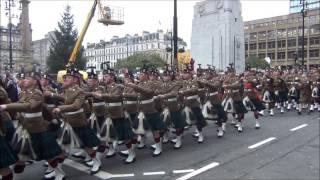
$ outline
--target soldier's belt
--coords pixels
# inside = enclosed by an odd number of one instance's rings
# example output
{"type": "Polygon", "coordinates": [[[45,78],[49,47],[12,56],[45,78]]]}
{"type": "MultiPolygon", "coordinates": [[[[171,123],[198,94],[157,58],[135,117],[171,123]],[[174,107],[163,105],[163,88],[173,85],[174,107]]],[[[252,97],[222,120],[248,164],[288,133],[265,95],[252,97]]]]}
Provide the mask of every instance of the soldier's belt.
{"type": "Polygon", "coordinates": [[[185,99],[189,100],[196,99],[198,98],[198,95],[193,95],[195,96],[189,96],[185,99]]]}
{"type": "Polygon", "coordinates": [[[25,113],[24,116],[26,118],[31,118],[42,117],[42,112],[38,112],[36,113],[25,113]]]}
{"type": "Polygon", "coordinates": [[[64,114],[68,115],[72,115],[77,114],[85,111],[84,110],[83,108],[82,108],[78,110],[73,112],[67,112],[64,114]]]}
{"type": "Polygon", "coordinates": [[[177,101],[177,98],[171,98],[166,101],[170,102],[174,102],[177,101]]]}
{"type": "Polygon", "coordinates": [[[122,106],[122,103],[120,102],[116,102],[118,103],[108,103],[106,104],[110,107],[117,107],[122,106]]]}
{"type": "Polygon", "coordinates": [[[55,106],[55,104],[47,104],[47,107],[50,108],[54,108],[55,106]]]}
{"type": "Polygon", "coordinates": [[[218,91],[210,93],[209,92],[209,96],[213,96],[218,95],[218,91]]]}
{"type": "Polygon", "coordinates": [[[150,100],[146,100],[140,101],[140,104],[148,104],[153,102],[155,100],[152,99],[148,99],[150,100]]]}
{"type": "Polygon", "coordinates": [[[240,91],[238,90],[232,90],[232,93],[236,93],[240,91]]]}
{"type": "Polygon", "coordinates": [[[137,104],[137,101],[124,101],[124,104],[130,105],[131,104],[137,104]]]}
{"type": "Polygon", "coordinates": [[[244,89],[245,92],[252,92],[252,89],[244,89]]]}
{"type": "Polygon", "coordinates": [[[98,103],[93,103],[93,107],[104,106],[106,105],[105,102],[96,102],[98,103]]]}

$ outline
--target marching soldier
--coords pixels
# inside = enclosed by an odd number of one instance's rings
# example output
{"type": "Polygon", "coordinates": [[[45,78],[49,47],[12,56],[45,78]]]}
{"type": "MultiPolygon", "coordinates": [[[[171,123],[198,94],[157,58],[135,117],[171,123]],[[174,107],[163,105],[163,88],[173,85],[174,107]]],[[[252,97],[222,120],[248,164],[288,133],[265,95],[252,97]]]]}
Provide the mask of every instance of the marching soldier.
{"type": "MultiPolygon", "coordinates": [[[[25,158],[31,158],[37,160],[45,160],[49,163],[49,167],[45,174],[45,179],[48,179],[56,177],[58,179],[63,179],[64,175],[63,171],[59,168],[58,164],[63,161],[64,156],[62,155],[62,151],[60,147],[55,140],[54,136],[47,131],[48,124],[43,118],[42,114],[43,102],[43,98],[42,89],[40,83],[40,74],[34,72],[30,72],[22,76],[23,80],[23,89],[25,89],[25,93],[21,94],[17,103],[6,104],[0,105],[0,110],[3,111],[23,112],[23,119],[22,126],[26,129],[28,136],[27,141],[31,141],[31,146],[27,147],[18,147],[19,152],[20,160],[18,164],[23,172],[24,163],[21,162],[27,159],[25,158]],[[24,148],[28,148],[28,152],[23,152],[24,148]]],[[[21,142],[19,143],[26,144],[21,142]]],[[[19,144],[15,144],[15,146],[19,144]]]]}
{"type": "MultiPolygon", "coordinates": [[[[300,93],[299,106],[298,113],[301,114],[302,108],[301,106],[306,107],[310,107],[312,102],[312,91],[311,87],[312,83],[311,79],[307,74],[303,74],[302,76],[302,80],[299,89],[300,87],[300,93]]],[[[309,113],[311,112],[309,109],[309,113]]]]}
{"type": "Polygon", "coordinates": [[[182,75],[183,83],[183,88],[179,89],[179,93],[183,101],[185,118],[186,118],[186,122],[190,125],[191,125],[191,119],[190,115],[193,115],[195,118],[196,129],[196,133],[192,136],[198,138],[198,143],[203,143],[204,141],[204,137],[202,132],[203,128],[208,124],[202,114],[200,101],[198,91],[198,82],[192,79],[192,72],[191,68],[189,64],[187,64],[187,66],[182,75]]]}
{"type": "Polygon", "coordinates": [[[99,98],[105,101],[107,105],[106,111],[107,111],[108,118],[106,123],[112,119],[112,124],[115,130],[117,140],[126,142],[125,143],[129,153],[127,158],[124,163],[128,164],[133,163],[136,159],[135,149],[136,140],[135,135],[132,129],[130,121],[128,116],[126,116],[124,111],[122,95],[124,87],[123,85],[115,83],[116,76],[113,69],[108,68],[104,76],[104,80],[106,84],[106,92],[102,94],[96,93],[95,97],[99,98]]]}
{"type": "Polygon", "coordinates": [[[248,111],[252,111],[254,113],[255,123],[255,128],[258,129],[260,128],[259,117],[259,112],[265,109],[259,94],[256,88],[258,81],[256,78],[256,76],[255,72],[251,72],[249,71],[246,75],[244,79],[244,97],[243,102],[246,107],[248,111]]]}
{"type": "Polygon", "coordinates": [[[177,98],[179,91],[180,87],[181,89],[183,85],[180,81],[174,81],[174,75],[175,77],[174,71],[169,71],[168,64],[166,68],[166,69],[163,73],[163,81],[164,81],[161,88],[162,89],[161,94],[160,96],[164,103],[164,120],[169,127],[172,124],[175,129],[176,138],[172,141],[175,145],[174,144],[174,149],[180,149],[182,145],[182,136],[184,129],[185,126],[187,125],[184,119],[182,118],[181,113],[181,103],[179,98],[177,98]]]}
{"type": "Polygon", "coordinates": [[[209,67],[207,72],[206,73],[205,77],[206,77],[203,81],[199,81],[200,84],[204,85],[207,89],[206,97],[206,101],[207,101],[203,108],[205,113],[202,114],[208,114],[207,116],[208,116],[209,119],[209,113],[211,115],[215,114],[217,117],[218,132],[217,135],[219,137],[223,137],[225,130],[226,123],[227,119],[227,116],[221,104],[222,102],[222,96],[221,92],[222,88],[222,83],[219,78],[216,74],[214,68],[213,70],[209,67]]]}
{"type": "MultiPolygon", "coordinates": [[[[81,79],[81,75],[77,69],[72,67],[68,67],[67,72],[64,78],[63,88],[65,89],[62,96],[56,94],[52,94],[51,96],[60,100],[64,100],[64,105],[61,105],[53,109],[53,113],[59,114],[63,113],[64,117],[65,124],[65,128],[69,130],[68,125],[72,127],[72,130],[81,143],[82,144],[76,143],[74,144],[80,145],[93,160],[94,162],[90,171],[91,174],[95,174],[99,172],[101,166],[101,162],[97,155],[97,148],[101,152],[105,151],[98,148],[100,142],[93,130],[89,127],[87,120],[83,107],[85,102],[85,95],[84,91],[80,87],[81,79]]],[[[71,139],[68,143],[74,142],[71,139]]],[[[63,133],[61,139],[64,139],[63,133]]]]}
{"type": "MultiPolygon", "coordinates": [[[[275,97],[274,88],[274,80],[271,76],[271,74],[270,70],[267,70],[264,75],[263,79],[262,80],[262,99],[265,104],[266,104],[266,108],[268,109],[270,116],[274,116],[275,97]]],[[[264,114],[262,110],[262,115],[264,114]]]]}
{"type": "Polygon", "coordinates": [[[284,113],[284,109],[285,103],[287,100],[287,90],[285,81],[282,77],[280,72],[278,71],[276,71],[273,73],[274,79],[275,96],[276,102],[277,103],[279,110],[280,108],[280,113],[284,113]]]}
{"type": "MultiPolygon", "coordinates": [[[[147,67],[144,65],[139,75],[139,83],[138,85],[131,83],[125,84],[134,89],[138,94],[139,108],[139,112],[138,117],[134,123],[134,128],[138,134],[144,134],[147,127],[145,126],[149,126],[153,134],[154,140],[156,144],[155,151],[154,149],[153,155],[154,157],[159,156],[162,152],[162,141],[163,133],[165,132],[166,128],[164,123],[161,119],[159,111],[156,108],[154,100],[154,96],[158,95],[153,83],[150,81],[148,81],[149,76],[147,67]]],[[[145,140],[145,136],[142,136],[141,140],[144,142],[145,140]]]]}
{"type": "Polygon", "coordinates": [[[244,114],[248,112],[245,107],[243,103],[243,98],[241,94],[241,85],[240,78],[236,76],[232,67],[231,66],[229,76],[223,83],[223,87],[225,92],[224,95],[225,97],[222,104],[223,104],[225,111],[231,113],[235,114],[238,121],[236,125],[238,132],[242,132],[242,126],[243,128],[242,122],[244,118],[244,114]]]}

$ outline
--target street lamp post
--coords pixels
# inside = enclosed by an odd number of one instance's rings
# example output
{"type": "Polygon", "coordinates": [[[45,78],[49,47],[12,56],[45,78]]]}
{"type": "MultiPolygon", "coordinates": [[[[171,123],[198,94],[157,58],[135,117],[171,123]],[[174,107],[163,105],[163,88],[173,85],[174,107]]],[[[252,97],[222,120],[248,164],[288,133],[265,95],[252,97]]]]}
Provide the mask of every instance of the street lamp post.
{"type": "Polygon", "coordinates": [[[306,11],[307,5],[307,4],[306,0],[300,0],[300,4],[302,5],[301,15],[302,13],[302,54],[301,52],[302,56],[302,60],[301,64],[303,68],[304,66],[304,35],[305,31],[304,33],[305,29],[305,17],[307,13],[306,11]]]}
{"type": "MultiPolygon", "coordinates": [[[[16,7],[15,0],[6,0],[5,3],[6,3],[5,10],[8,11],[6,14],[8,17],[9,21],[8,25],[9,37],[9,67],[11,72],[13,69],[13,54],[12,50],[13,52],[12,37],[12,26],[13,26],[12,22],[12,18],[19,17],[12,14],[12,8],[16,7]]],[[[21,8],[22,7],[18,8],[21,9],[21,8]]]]}
{"type": "Polygon", "coordinates": [[[177,16],[177,0],[174,0],[174,9],[173,26],[173,38],[174,44],[173,48],[174,56],[174,65],[178,68],[179,68],[178,65],[178,45],[177,40],[178,42],[178,36],[177,21],[178,21],[177,16]]]}

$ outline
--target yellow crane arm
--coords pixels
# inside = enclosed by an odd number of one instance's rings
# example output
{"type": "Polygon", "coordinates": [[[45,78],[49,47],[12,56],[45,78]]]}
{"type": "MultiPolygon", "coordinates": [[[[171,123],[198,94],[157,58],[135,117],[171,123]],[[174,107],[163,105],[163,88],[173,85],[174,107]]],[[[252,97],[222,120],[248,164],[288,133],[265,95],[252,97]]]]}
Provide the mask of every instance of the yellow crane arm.
{"type": "Polygon", "coordinates": [[[68,64],[74,63],[78,54],[78,53],[80,50],[83,40],[88,28],[95,13],[96,8],[98,1],[99,0],[94,0],[94,3],[91,9],[88,14],[86,21],[82,30],[79,37],[78,38],[76,42],[75,47],[74,47],[70,57],[69,60],[68,64]]]}

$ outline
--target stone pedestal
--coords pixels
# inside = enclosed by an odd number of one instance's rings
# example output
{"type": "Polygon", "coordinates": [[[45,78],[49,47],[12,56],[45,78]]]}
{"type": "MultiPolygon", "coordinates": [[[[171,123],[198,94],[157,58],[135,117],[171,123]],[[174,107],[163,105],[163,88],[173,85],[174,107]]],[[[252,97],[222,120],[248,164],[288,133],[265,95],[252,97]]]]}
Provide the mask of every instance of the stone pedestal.
{"type": "Polygon", "coordinates": [[[241,12],[241,5],[240,0],[206,0],[197,3],[194,7],[194,14],[192,26],[191,49],[191,54],[197,64],[202,64],[204,68],[208,64],[215,66],[217,69],[225,71],[231,62],[238,73],[243,72],[245,68],[245,60],[244,37],[244,27],[241,12]]]}

